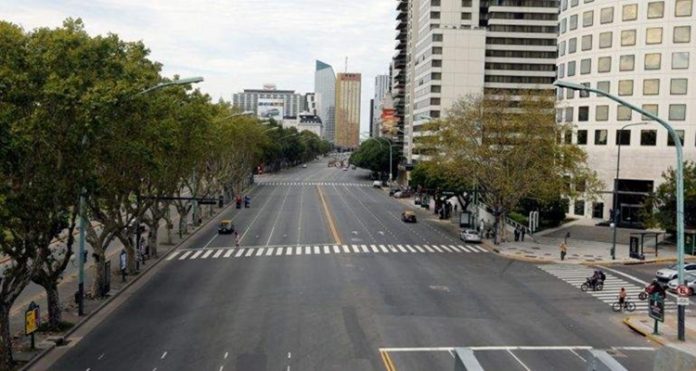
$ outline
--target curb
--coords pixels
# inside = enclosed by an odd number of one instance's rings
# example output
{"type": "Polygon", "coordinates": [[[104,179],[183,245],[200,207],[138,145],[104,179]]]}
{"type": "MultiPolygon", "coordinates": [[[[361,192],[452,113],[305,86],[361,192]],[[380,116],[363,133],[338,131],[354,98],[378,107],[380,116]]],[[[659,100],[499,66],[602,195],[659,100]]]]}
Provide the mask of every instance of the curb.
{"type": "MultiPolygon", "coordinates": [[[[161,255],[154,261],[150,264],[129,282],[119,290],[116,294],[109,297],[101,304],[91,312],[84,317],[61,337],[67,338],[90,320],[90,319],[101,311],[136,282],[147,274],[151,270],[158,265],[168,256],[178,249],[192,237],[198,233],[201,229],[209,224],[229,208],[235,205],[231,201],[230,204],[221,210],[215,215],[206,221],[189,234],[165,254],[161,255]]],[[[55,343],[39,353],[24,365],[19,371],[26,371],[45,356],[52,350],[58,346],[55,343]]],[[[256,187],[255,184],[252,189],[256,187]]]]}
{"type": "Polygon", "coordinates": [[[664,346],[668,344],[663,340],[656,336],[650,333],[645,331],[637,326],[631,323],[632,317],[631,318],[630,316],[625,318],[622,322],[628,327],[635,332],[660,345],[664,346]]]}

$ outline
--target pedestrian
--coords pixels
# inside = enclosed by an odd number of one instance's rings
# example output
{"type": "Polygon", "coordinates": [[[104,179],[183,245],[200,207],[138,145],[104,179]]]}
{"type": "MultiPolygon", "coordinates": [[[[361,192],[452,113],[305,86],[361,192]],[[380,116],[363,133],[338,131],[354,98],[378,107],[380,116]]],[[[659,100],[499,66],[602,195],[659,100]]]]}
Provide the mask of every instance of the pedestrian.
{"type": "Polygon", "coordinates": [[[122,278],[122,282],[126,282],[126,275],[127,257],[126,250],[124,249],[123,248],[119,256],[119,267],[121,272],[122,278]]]}
{"type": "Polygon", "coordinates": [[[521,227],[521,241],[524,241],[526,231],[524,227],[521,227]]]}
{"type": "Polygon", "coordinates": [[[238,249],[240,246],[240,241],[239,234],[236,230],[235,233],[235,244],[238,249]]]}
{"type": "Polygon", "coordinates": [[[518,242],[520,237],[520,231],[519,227],[516,227],[514,230],[514,238],[515,242],[518,242]]]}
{"type": "Polygon", "coordinates": [[[567,253],[567,246],[565,242],[562,242],[560,245],[560,256],[562,261],[564,261],[565,257],[567,253]]]}
{"type": "Polygon", "coordinates": [[[456,203],[454,206],[454,212],[456,215],[458,207],[458,206],[456,203]]]}

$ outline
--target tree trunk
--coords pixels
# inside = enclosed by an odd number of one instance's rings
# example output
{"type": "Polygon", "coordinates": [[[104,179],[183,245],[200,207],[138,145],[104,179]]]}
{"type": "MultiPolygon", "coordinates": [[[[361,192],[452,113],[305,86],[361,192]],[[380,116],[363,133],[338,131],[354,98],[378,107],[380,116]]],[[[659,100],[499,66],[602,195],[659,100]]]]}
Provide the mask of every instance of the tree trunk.
{"type": "Polygon", "coordinates": [[[158,237],[159,221],[151,226],[150,225],[150,229],[148,237],[148,242],[150,258],[151,257],[155,258],[158,257],[158,237]]]}
{"type": "Polygon", "coordinates": [[[102,252],[96,252],[98,261],[94,261],[93,267],[94,273],[93,271],[94,280],[92,283],[91,293],[92,297],[96,298],[100,298],[104,297],[104,296],[100,289],[100,283],[104,281],[105,277],[105,273],[107,274],[111,274],[111,272],[105,272],[105,266],[106,268],[105,259],[105,254],[102,252]]]}
{"type": "Polygon", "coordinates": [[[46,292],[47,303],[48,307],[48,324],[49,328],[54,329],[58,329],[62,320],[62,314],[60,304],[60,300],[58,288],[57,284],[55,281],[45,286],[43,286],[46,292]]]}
{"type": "Polygon", "coordinates": [[[12,370],[14,364],[12,354],[12,339],[10,335],[10,323],[9,314],[11,305],[1,304],[0,307],[0,369],[5,370],[12,370]]]}

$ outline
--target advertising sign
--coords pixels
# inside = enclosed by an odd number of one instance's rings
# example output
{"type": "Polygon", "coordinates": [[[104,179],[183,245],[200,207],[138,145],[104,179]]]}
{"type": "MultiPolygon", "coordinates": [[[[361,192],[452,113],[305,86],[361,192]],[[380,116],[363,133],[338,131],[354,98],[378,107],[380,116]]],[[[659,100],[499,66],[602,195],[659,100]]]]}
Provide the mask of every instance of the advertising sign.
{"type": "Polygon", "coordinates": [[[386,135],[393,136],[397,135],[396,127],[398,122],[396,115],[396,110],[392,108],[383,108],[381,116],[381,129],[382,133],[386,135]]]}
{"type": "Polygon", "coordinates": [[[285,114],[285,103],[283,99],[258,99],[257,111],[258,117],[265,120],[272,119],[279,122],[282,120],[285,114]]]}
{"type": "Polygon", "coordinates": [[[37,331],[40,325],[40,315],[39,306],[33,302],[29,306],[25,313],[25,334],[30,335],[37,331]]]}
{"type": "Polygon", "coordinates": [[[649,316],[657,321],[664,322],[664,298],[658,293],[654,293],[656,294],[651,295],[649,301],[649,316]]]}

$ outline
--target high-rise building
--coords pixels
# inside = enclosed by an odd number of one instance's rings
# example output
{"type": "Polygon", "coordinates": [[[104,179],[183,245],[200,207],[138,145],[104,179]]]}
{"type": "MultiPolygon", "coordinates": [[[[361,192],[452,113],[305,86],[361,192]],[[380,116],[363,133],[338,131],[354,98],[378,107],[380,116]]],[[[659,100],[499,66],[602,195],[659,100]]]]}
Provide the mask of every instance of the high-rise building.
{"type": "Polygon", "coordinates": [[[336,83],[336,76],[332,67],[325,63],[317,60],[315,71],[315,97],[317,105],[317,111],[324,125],[323,135],[325,139],[331,142],[335,142],[335,115],[336,109],[335,105],[336,83]]]}
{"type": "Polygon", "coordinates": [[[551,90],[555,72],[558,0],[399,0],[397,7],[397,54],[392,63],[393,73],[392,84],[397,112],[402,101],[406,136],[404,143],[404,151],[408,162],[416,162],[428,157],[419,153],[414,143],[424,132],[423,125],[430,120],[445,116],[454,102],[470,94],[494,94],[502,90],[514,94],[521,91],[551,90]]]}
{"type": "MultiPolygon", "coordinates": [[[[696,34],[696,18],[693,0],[647,1],[604,0],[592,2],[572,0],[563,0],[560,7],[557,70],[559,79],[585,85],[617,95],[634,104],[663,118],[671,124],[682,138],[685,160],[696,160],[696,34]]],[[[620,175],[616,182],[619,193],[616,200],[609,194],[602,194],[598,200],[592,201],[581,198],[571,201],[569,214],[578,217],[609,219],[615,202],[622,222],[639,221],[643,202],[647,193],[655,191],[662,181],[662,172],[675,165],[675,145],[664,128],[655,122],[609,100],[599,96],[557,89],[557,121],[571,124],[574,130],[565,134],[564,141],[579,145],[587,152],[590,167],[597,172],[607,191],[614,191],[618,147],[621,147],[620,175]]]]}
{"type": "Polygon", "coordinates": [[[390,79],[389,75],[379,75],[375,77],[375,95],[371,102],[370,129],[371,136],[379,136],[380,131],[379,126],[381,118],[382,102],[385,96],[390,90],[390,79]]]}
{"type": "Polygon", "coordinates": [[[336,110],[335,121],[335,142],[336,146],[346,148],[357,148],[359,144],[360,120],[361,86],[361,74],[357,73],[338,73],[336,82],[335,105],[336,110]]]}
{"type": "Polygon", "coordinates": [[[260,116],[278,118],[282,119],[285,116],[297,116],[303,109],[304,105],[304,95],[298,94],[293,90],[277,90],[274,84],[265,84],[263,89],[246,89],[241,93],[237,93],[233,94],[233,106],[248,112],[253,112],[260,116]]]}
{"type": "Polygon", "coordinates": [[[317,105],[316,94],[314,93],[308,93],[306,94],[305,95],[305,106],[303,110],[303,111],[311,113],[313,115],[317,115],[317,105]]]}

